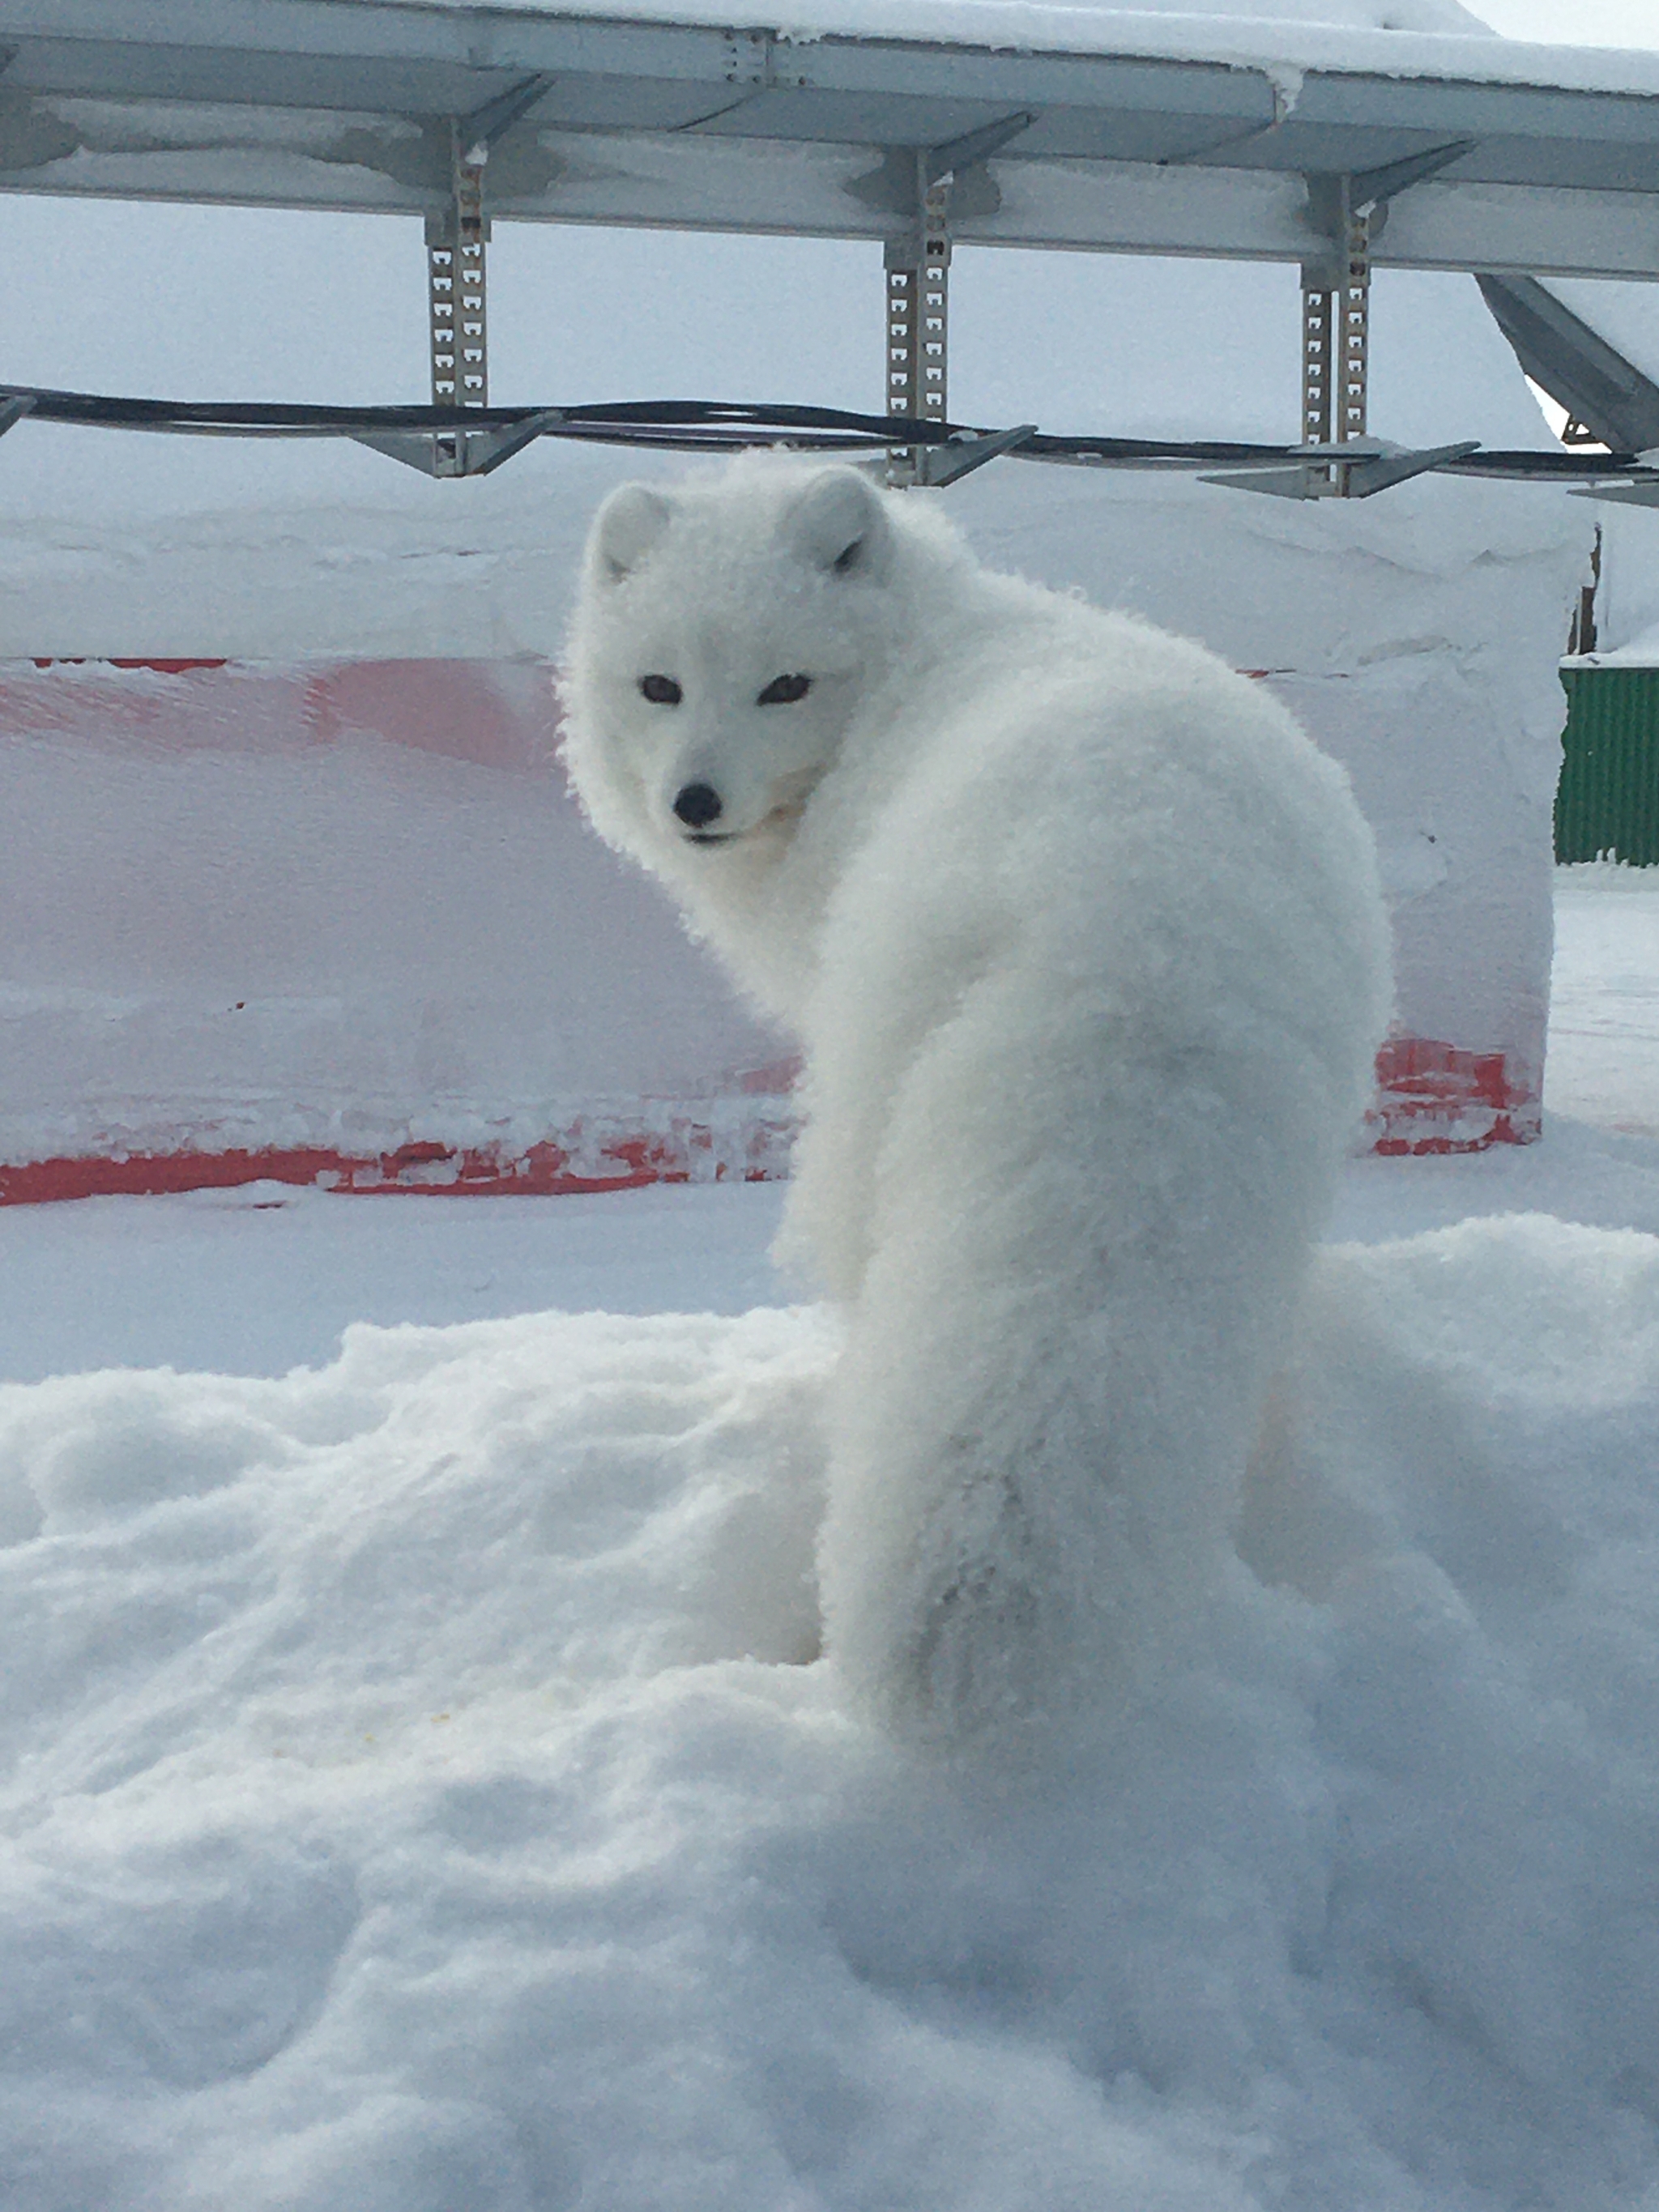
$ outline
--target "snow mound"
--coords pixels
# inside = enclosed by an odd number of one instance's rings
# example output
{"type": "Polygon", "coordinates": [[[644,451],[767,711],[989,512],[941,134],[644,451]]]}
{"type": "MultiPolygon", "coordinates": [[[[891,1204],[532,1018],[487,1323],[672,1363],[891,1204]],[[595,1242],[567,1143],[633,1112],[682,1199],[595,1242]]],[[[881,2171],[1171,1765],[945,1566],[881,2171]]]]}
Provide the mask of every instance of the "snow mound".
{"type": "Polygon", "coordinates": [[[1252,1563],[1191,1662],[1079,1741],[1035,1741],[1018,1771],[915,1765],[846,1717],[814,1649],[818,1401],[836,1336],[817,1310],[645,1319],[557,1315],[442,1329],[350,1330],[336,1364],[273,1381],[121,1371],[0,1389],[0,1615],[13,1764],[0,1923],[1,2161],[8,2212],[280,2206],[310,2212],[806,2212],[806,2209],[1373,2212],[1634,2206],[1659,2170],[1659,1239],[1514,1216],[1323,1257],[1298,1355],[1254,1472],[1241,1545],[1252,1563]]]}

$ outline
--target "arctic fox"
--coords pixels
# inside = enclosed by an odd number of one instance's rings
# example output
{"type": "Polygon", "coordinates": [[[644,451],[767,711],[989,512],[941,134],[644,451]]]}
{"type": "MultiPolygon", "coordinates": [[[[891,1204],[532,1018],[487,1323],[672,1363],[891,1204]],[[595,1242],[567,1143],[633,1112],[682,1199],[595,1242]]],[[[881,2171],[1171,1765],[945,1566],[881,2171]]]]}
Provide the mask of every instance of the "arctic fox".
{"type": "Polygon", "coordinates": [[[567,665],[568,763],[597,830],[661,878],[761,1007],[792,1027],[804,1048],[805,1124],[785,1221],[785,1250],[811,1256],[848,1321],[832,1400],[828,1504],[818,1559],[827,1649],[853,1692],[895,1724],[951,1741],[1010,1721],[1091,1707],[1193,1627],[1225,1574],[1237,1488],[1342,1153],[1366,1098],[1389,999],[1388,942],[1372,842],[1340,769],[1317,752],[1273,697],[1195,645],[977,565],[928,495],[883,493],[853,467],[750,459],[671,491],[630,484],[607,499],[593,523],[567,665]]]}

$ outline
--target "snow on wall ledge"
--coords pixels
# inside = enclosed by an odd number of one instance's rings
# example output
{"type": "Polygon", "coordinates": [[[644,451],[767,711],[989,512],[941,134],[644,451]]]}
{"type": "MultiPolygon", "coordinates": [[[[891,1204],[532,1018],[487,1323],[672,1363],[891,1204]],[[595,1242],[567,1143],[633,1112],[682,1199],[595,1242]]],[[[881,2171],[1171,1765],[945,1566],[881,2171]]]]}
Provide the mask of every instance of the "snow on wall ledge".
{"type": "MultiPolygon", "coordinates": [[[[347,1194],[587,1195],[652,1184],[786,1179],[797,1123],[787,1092],[764,1091],[760,1075],[744,1079],[738,1097],[675,1106],[645,1099],[575,1115],[553,1135],[517,1144],[498,1130],[482,1145],[414,1137],[392,1149],[368,1153],[322,1142],[289,1146],[235,1145],[224,1122],[186,1117],[171,1135],[173,1150],[127,1150],[121,1138],[76,1154],[0,1164],[0,1206],[46,1203],[94,1196],[154,1195],[271,1182],[313,1187],[347,1194]]],[[[1444,1155],[1528,1141],[1541,1131],[1539,1101],[1512,1083],[1502,1054],[1474,1055],[1427,1039],[1393,1038],[1378,1055],[1378,1094],[1368,1115],[1361,1147],[1384,1156],[1444,1155]]]]}
{"type": "MultiPolygon", "coordinates": [[[[571,515],[495,541],[476,591],[478,658],[270,662],[15,662],[0,668],[0,775],[4,778],[0,1093],[0,1202],[271,1179],[380,1191],[560,1191],[785,1173],[791,1127],[786,1042],[749,1018],[650,886],[606,854],[583,825],[556,762],[556,714],[546,665],[580,535],[571,515]]],[[[1302,508],[1184,483],[1010,469],[968,480],[950,498],[984,556],[1196,635],[1273,685],[1349,772],[1380,841],[1395,927],[1400,999],[1365,1141],[1385,1152],[1444,1152],[1538,1134],[1551,941],[1550,822],[1562,708],[1555,665],[1588,526],[1567,503],[1517,489],[1425,483],[1371,504],[1302,508]]]]}

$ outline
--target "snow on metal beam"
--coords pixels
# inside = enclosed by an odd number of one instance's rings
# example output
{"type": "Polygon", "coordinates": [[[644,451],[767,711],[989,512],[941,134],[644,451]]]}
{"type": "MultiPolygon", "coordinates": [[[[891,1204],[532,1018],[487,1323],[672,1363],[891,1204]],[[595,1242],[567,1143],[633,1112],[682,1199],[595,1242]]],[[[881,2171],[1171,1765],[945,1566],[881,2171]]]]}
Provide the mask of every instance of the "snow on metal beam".
{"type": "Polygon", "coordinates": [[[1224,59],[1171,30],[1019,9],[1028,36],[1118,41],[1125,51],[1003,51],[962,39],[828,34],[797,44],[772,29],[387,0],[0,0],[0,189],[433,214],[447,204],[452,125],[538,79],[542,88],[491,153],[493,216],[879,239],[891,222],[860,188],[890,149],[939,147],[1020,112],[1030,123],[990,158],[977,211],[957,210],[959,241],[1301,261],[1310,250],[1307,177],[1392,171],[1457,141],[1468,145],[1433,178],[1401,191],[1373,257],[1380,264],[1589,276],[1659,276],[1659,67],[1610,57],[1599,87],[1588,57],[1488,41],[1330,33],[1324,61],[1305,69],[1239,52],[1254,27],[1230,23],[1224,59]]]}

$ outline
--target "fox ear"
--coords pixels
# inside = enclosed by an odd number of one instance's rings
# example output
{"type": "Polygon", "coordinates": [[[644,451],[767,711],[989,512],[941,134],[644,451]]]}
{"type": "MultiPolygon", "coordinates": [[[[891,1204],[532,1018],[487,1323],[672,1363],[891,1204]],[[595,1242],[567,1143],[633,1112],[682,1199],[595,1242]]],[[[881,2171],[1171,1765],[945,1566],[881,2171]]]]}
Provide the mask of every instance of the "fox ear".
{"type": "Polygon", "coordinates": [[[619,584],[642,564],[666,530],[674,514],[671,499],[643,484],[633,483],[621,486],[606,498],[596,515],[590,538],[590,562],[603,580],[619,584]]]}
{"type": "Polygon", "coordinates": [[[824,471],[811,481],[787,511],[783,530],[794,551],[811,566],[841,574],[878,575],[884,566],[891,536],[891,525],[882,493],[860,471],[843,467],[824,471]]]}

